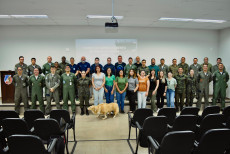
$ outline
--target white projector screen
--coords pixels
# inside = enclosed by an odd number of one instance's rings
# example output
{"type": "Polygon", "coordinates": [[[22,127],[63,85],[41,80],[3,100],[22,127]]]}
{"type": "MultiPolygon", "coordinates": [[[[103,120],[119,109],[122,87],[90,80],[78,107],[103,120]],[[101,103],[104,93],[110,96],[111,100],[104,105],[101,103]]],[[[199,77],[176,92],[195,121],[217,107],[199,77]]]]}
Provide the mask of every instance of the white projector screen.
{"type": "Polygon", "coordinates": [[[107,58],[110,57],[112,58],[112,62],[113,64],[118,61],[117,60],[118,55],[122,55],[123,57],[123,61],[126,62],[129,57],[133,57],[137,56],[137,40],[135,39],[77,39],[76,42],[76,57],[78,57],[85,56],[88,63],[89,61],[91,65],[92,63],[93,65],[95,57],[99,57],[100,58],[100,62],[103,66],[104,65],[107,63],[107,58]]]}

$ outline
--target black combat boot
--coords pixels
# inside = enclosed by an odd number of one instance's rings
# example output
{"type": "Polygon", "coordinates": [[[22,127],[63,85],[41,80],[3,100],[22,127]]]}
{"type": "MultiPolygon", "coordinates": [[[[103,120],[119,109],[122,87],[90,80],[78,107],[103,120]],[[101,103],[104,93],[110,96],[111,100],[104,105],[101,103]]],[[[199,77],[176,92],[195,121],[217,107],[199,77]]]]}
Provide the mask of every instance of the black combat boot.
{"type": "Polygon", "coordinates": [[[89,113],[87,107],[86,110],[86,114],[88,117],[89,113]]]}

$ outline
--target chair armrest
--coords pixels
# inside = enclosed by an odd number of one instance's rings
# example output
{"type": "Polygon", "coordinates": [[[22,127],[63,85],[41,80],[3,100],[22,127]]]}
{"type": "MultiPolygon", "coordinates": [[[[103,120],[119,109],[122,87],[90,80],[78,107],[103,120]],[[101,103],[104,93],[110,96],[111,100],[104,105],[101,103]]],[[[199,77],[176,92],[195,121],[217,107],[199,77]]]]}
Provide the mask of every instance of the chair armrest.
{"type": "Polygon", "coordinates": [[[150,136],[147,136],[147,137],[149,141],[151,146],[152,145],[154,148],[154,149],[158,150],[159,148],[159,143],[150,136]]]}
{"type": "Polygon", "coordinates": [[[132,116],[130,112],[128,112],[128,120],[131,121],[132,120],[132,116]]]}
{"type": "Polygon", "coordinates": [[[169,129],[172,129],[174,127],[168,124],[167,125],[169,129]]]}
{"type": "Polygon", "coordinates": [[[34,127],[33,127],[29,130],[32,134],[34,131],[34,127]]]}
{"type": "Polygon", "coordinates": [[[138,122],[136,120],[136,125],[139,130],[142,130],[142,128],[138,122]]]}
{"type": "Polygon", "coordinates": [[[65,133],[68,128],[68,122],[67,124],[66,122],[65,127],[63,131],[64,131],[65,133]]]}
{"type": "Polygon", "coordinates": [[[55,146],[58,139],[56,138],[52,139],[52,140],[48,146],[48,151],[50,154],[53,150],[55,146]]]}
{"type": "Polygon", "coordinates": [[[198,147],[199,144],[200,143],[195,140],[194,145],[196,147],[198,147]]]}
{"type": "Polygon", "coordinates": [[[196,124],[196,127],[199,128],[200,128],[200,125],[196,124]]]}
{"type": "MultiPolygon", "coordinates": [[[[9,152],[9,147],[7,145],[3,150],[2,148],[3,153],[4,153],[8,154],[9,152]]],[[[0,152],[1,152],[1,151],[0,150],[0,152]]]]}

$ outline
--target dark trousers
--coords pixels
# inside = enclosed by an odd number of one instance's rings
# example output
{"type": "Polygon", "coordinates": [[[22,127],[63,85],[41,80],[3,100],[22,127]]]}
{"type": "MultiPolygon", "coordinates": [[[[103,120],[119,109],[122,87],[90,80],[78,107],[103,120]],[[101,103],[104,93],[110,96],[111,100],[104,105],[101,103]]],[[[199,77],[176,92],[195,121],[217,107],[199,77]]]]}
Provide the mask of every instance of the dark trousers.
{"type": "Polygon", "coordinates": [[[135,101],[136,99],[136,92],[134,92],[134,90],[129,91],[131,90],[127,90],[128,98],[129,99],[130,111],[135,111],[136,109],[135,101]]]}
{"type": "Polygon", "coordinates": [[[164,104],[164,100],[165,96],[162,95],[164,94],[157,94],[157,107],[159,108],[163,108],[164,104]]]}

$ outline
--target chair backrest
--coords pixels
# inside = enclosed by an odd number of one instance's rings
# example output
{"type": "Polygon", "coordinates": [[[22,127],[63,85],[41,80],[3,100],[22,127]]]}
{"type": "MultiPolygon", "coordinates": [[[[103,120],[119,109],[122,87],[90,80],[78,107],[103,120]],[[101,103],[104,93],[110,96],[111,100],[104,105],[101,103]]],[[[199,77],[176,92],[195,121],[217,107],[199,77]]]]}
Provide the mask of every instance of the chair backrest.
{"type": "Polygon", "coordinates": [[[4,134],[7,136],[5,137],[8,137],[15,134],[29,134],[29,132],[27,124],[25,120],[18,118],[7,118],[2,121],[2,122],[4,134]]]}
{"type": "Polygon", "coordinates": [[[206,116],[201,122],[199,134],[200,134],[200,137],[207,131],[211,129],[214,129],[223,128],[224,116],[221,114],[210,114],[206,116]]]}
{"type": "Polygon", "coordinates": [[[62,109],[54,109],[56,110],[51,110],[50,114],[50,118],[52,118],[56,120],[60,123],[62,117],[64,119],[66,123],[70,123],[70,115],[69,111],[62,109]]]}
{"type": "Polygon", "coordinates": [[[60,130],[59,123],[54,119],[45,119],[40,118],[40,119],[35,120],[34,125],[34,134],[38,136],[43,140],[48,141],[50,138],[60,136],[60,130]]]}
{"type": "Polygon", "coordinates": [[[210,129],[212,130],[208,130],[202,137],[197,148],[193,151],[195,151],[194,154],[224,154],[224,152],[225,150],[230,148],[230,129],[210,129]]]}
{"type": "Polygon", "coordinates": [[[167,132],[167,118],[164,116],[158,116],[156,117],[152,116],[145,119],[147,120],[144,121],[143,128],[143,133],[146,137],[147,139],[147,136],[150,136],[160,143],[163,137],[167,132]]]}
{"type": "Polygon", "coordinates": [[[202,113],[201,119],[202,119],[208,115],[209,114],[221,113],[220,112],[220,107],[218,106],[209,106],[205,108],[202,113]]]}
{"type": "Polygon", "coordinates": [[[43,113],[39,110],[35,109],[29,109],[31,110],[26,110],[24,113],[24,118],[28,125],[29,129],[31,129],[33,127],[34,123],[35,120],[41,118],[45,118],[43,113]]]}
{"type": "Polygon", "coordinates": [[[228,107],[225,107],[222,114],[224,115],[224,117],[225,123],[228,119],[229,117],[230,119],[230,106],[226,106],[228,107]]]}
{"type": "Polygon", "coordinates": [[[39,137],[32,135],[13,135],[8,138],[9,153],[12,154],[45,154],[46,152],[44,145],[39,137]]]}
{"type": "Polygon", "coordinates": [[[198,116],[199,108],[195,107],[187,107],[183,108],[180,114],[181,115],[193,115],[198,116]]]}
{"type": "Polygon", "coordinates": [[[149,116],[153,116],[153,111],[150,109],[144,108],[140,108],[142,109],[138,109],[134,112],[133,119],[134,123],[137,122],[141,125],[139,126],[142,126],[146,118],[151,117],[149,116]]]}
{"type": "Polygon", "coordinates": [[[161,115],[166,116],[167,120],[167,122],[169,125],[173,125],[176,115],[176,109],[174,108],[163,108],[159,110],[158,115],[159,116],[163,116],[161,115]]]}
{"type": "Polygon", "coordinates": [[[2,125],[2,120],[6,118],[19,118],[19,115],[13,110],[0,110],[0,128],[2,125]]]}
{"type": "Polygon", "coordinates": [[[198,118],[197,116],[193,115],[181,115],[177,117],[174,122],[173,126],[172,131],[189,131],[187,130],[194,131],[195,133],[196,129],[196,126],[198,118]]]}
{"type": "Polygon", "coordinates": [[[162,140],[160,147],[160,154],[191,154],[194,145],[195,137],[195,133],[191,131],[173,131],[175,132],[170,132],[165,135],[162,140]]]}

